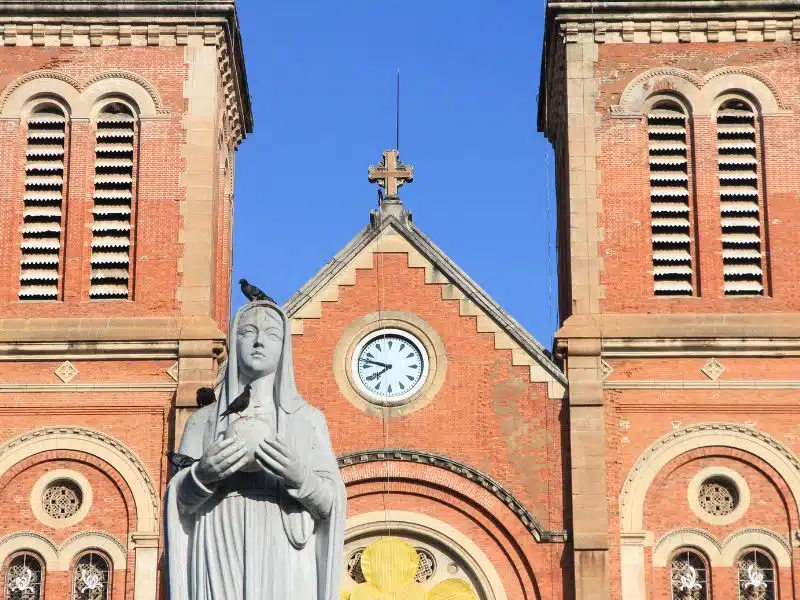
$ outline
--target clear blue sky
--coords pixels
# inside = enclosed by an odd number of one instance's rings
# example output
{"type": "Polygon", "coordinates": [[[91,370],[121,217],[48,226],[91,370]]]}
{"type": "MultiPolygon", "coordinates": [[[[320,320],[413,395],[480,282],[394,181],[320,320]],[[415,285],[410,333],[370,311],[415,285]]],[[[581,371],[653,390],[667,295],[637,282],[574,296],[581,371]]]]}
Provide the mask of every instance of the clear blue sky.
{"type": "MultiPolygon", "coordinates": [[[[543,3],[524,0],[409,0],[403,3],[350,0],[344,2],[239,0],[246,64],[255,117],[255,131],[241,144],[237,157],[234,251],[234,282],[245,276],[283,303],[367,223],[369,210],[377,204],[375,186],[367,182],[367,170],[395,140],[394,104],[396,70],[401,69],[401,159],[415,167],[415,182],[401,189],[401,198],[413,213],[414,223],[546,347],[550,348],[557,317],[555,254],[553,160],[548,143],[536,129],[537,98],[542,41],[543,3]]],[[[243,299],[234,286],[234,308],[243,299]]]]}

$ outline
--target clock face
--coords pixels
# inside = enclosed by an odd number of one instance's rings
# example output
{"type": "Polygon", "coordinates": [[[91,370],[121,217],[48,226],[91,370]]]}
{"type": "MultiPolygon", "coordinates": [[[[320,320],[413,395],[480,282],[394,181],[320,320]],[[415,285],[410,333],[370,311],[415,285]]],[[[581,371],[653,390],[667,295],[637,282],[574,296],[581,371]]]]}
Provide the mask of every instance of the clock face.
{"type": "Polygon", "coordinates": [[[352,373],[353,377],[363,395],[379,404],[391,406],[401,404],[418,391],[425,382],[428,372],[428,357],[424,345],[415,337],[407,332],[396,329],[382,329],[368,334],[357,346],[353,355],[352,373]]]}

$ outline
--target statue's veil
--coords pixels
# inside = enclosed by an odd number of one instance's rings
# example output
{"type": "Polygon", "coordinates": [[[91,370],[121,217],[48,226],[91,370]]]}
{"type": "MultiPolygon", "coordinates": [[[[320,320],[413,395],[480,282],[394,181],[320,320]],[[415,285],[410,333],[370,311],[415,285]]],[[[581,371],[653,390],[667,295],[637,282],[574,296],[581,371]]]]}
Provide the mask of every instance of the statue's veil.
{"type": "MultiPolygon", "coordinates": [[[[284,312],[275,303],[268,301],[255,301],[244,305],[236,312],[230,328],[228,346],[229,356],[223,381],[218,397],[217,408],[217,417],[215,421],[214,439],[228,428],[230,417],[219,418],[231,402],[242,392],[243,388],[239,383],[238,364],[237,338],[239,325],[244,314],[249,311],[264,307],[279,316],[283,325],[282,349],[275,376],[274,393],[276,404],[286,412],[291,414],[303,405],[304,401],[297,391],[294,378],[290,324],[284,312]]],[[[278,417],[278,431],[280,432],[282,418],[278,417]]]]}

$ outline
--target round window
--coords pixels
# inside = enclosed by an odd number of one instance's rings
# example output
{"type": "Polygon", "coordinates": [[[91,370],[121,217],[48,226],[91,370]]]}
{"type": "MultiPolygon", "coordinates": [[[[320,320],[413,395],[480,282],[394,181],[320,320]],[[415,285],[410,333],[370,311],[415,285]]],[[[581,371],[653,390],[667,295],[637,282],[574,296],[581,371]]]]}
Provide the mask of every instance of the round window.
{"type": "Polygon", "coordinates": [[[718,476],[707,478],[699,487],[698,492],[698,502],[700,507],[709,514],[715,516],[725,516],[734,512],[739,504],[739,494],[734,482],[726,477],[718,476]]]}
{"type": "Polygon", "coordinates": [[[83,494],[79,485],[73,481],[66,479],[56,479],[46,486],[42,498],[42,503],[43,509],[47,515],[54,519],[60,520],[69,518],[77,514],[83,504],[83,494]]]}

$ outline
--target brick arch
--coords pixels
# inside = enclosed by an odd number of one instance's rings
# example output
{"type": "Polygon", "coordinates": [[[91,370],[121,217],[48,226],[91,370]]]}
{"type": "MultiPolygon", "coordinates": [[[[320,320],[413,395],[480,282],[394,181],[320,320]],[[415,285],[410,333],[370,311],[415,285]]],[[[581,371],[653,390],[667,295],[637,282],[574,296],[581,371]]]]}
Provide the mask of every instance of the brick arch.
{"type": "Polygon", "coordinates": [[[563,551],[563,545],[537,543],[532,534],[508,505],[489,489],[455,473],[426,464],[387,460],[352,464],[341,468],[348,495],[348,513],[351,520],[362,514],[383,510],[418,513],[438,519],[467,535],[491,561],[500,576],[505,588],[504,593],[509,599],[538,599],[560,595],[560,577],[548,572],[549,566],[558,562],[563,551]]]}
{"type": "Polygon", "coordinates": [[[666,466],[680,456],[703,449],[722,448],[752,457],[758,457],[775,472],[774,481],[782,484],[790,522],[796,522],[799,513],[800,491],[800,460],[792,451],[770,435],[752,428],[737,424],[712,422],[695,424],[673,431],[656,441],[642,453],[630,470],[622,486],[619,499],[621,539],[620,559],[622,600],[639,600],[645,594],[645,555],[644,548],[648,533],[644,529],[644,507],[647,494],[652,484],[666,466]]]}
{"type": "MultiPolygon", "coordinates": [[[[758,472],[761,476],[775,491],[781,503],[782,511],[782,516],[785,520],[785,528],[790,529],[796,528],[799,522],[797,513],[791,510],[792,502],[792,491],[778,472],[767,461],[763,460],[760,456],[750,452],[721,446],[708,446],[692,450],[678,456],[664,466],[654,479],[647,494],[653,493],[655,487],[663,483],[673,474],[697,461],[710,458],[721,459],[734,464],[740,463],[758,472]]],[[[655,506],[654,502],[644,502],[649,506],[655,506]]],[[[742,521],[747,521],[746,515],[741,516],[742,521]]],[[[685,490],[682,494],[685,500],[685,490]]],[[[648,514],[645,508],[645,516],[648,514]]],[[[733,524],[722,524],[730,526],[733,524]]]]}
{"type": "Polygon", "coordinates": [[[790,502],[794,520],[800,512],[800,461],[792,451],[767,434],[745,426],[722,423],[701,423],[674,431],[658,440],[643,453],[630,470],[622,487],[620,497],[621,532],[638,532],[642,529],[645,497],[653,481],[663,468],[676,457],[699,448],[718,447],[729,448],[742,451],[750,455],[759,457],[777,473],[790,492],[786,500],[790,502]]]}
{"type": "Polygon", "coordinates": [[[136,531],[157,533],[160,505],[160,498],[152,479],[142,461],[122,442],[101,432],[79,427],[51,427],[34,430],[12,439],[0,446],[0,473],[4,473],[27,458],[44,453],[65,450],[81,452],[98,458],[106,462],[121,476],[133,497],[133,505],[136,509],[136,531]]]}
{"type": "Polygon", "coordinates": [[[769,77],[754,69],[746,67],[726,67],[709,72],[702,79],[687,71],[673,67],[660,67],[647,70],[634,78],[627,84],[620,97],[619,105],[612,107],[612,114],[619,116],[632,116],[641,114],[648,98],[654,94],[667,92],[679,95],[687,101],[695,115],[711,115],[714,100],[720,95],[727,92],[744,92],[756,100],[763,115],[782,114],[790,111],[778,87],[769,77]]]}
{"type": "Polygon", "coordinates": [[[137,517],[135,501],[131,489],[122,475],[107,462],[93,455],[82,452],[67,450],[54,450],[33,455],[17,463],[0,476],[0,489],[4,489],[13,479],[25,471],[40,464],[56,460],[61,460],[87,464],[96,468],[112,481],[122,497],[127,509],[126,521],[128,530],[133,532],[136,528],[137,517]]]}

